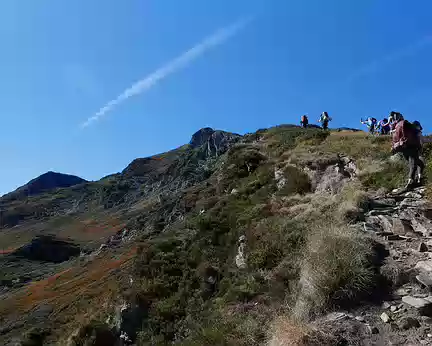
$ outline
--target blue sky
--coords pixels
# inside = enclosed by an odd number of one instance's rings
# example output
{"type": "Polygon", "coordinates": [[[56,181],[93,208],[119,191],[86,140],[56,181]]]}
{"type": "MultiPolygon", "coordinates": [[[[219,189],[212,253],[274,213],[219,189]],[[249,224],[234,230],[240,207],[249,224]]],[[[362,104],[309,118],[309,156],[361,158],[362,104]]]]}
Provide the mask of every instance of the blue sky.
{"type": "Polygon", "coordinates": [[[426,1],[364,0],[360,1],[330,0],[100,0],[3,0],[0,4],[0,113],[1,125],[0,146],[2,162],[0,173],[0,195],[49,170],[73,174],[92,180],[121,170],[135,158],[166,151],[188,142],[193,132],[206,126],[242,133],[282,123],[297,123],[304,112],[315,121],[324,109],[334,118],[334,126],[359,126],[360,117],[374,116],[379,118],[394,110],[402,111],[411,120],[421,120],[427,131],[431,130],[432,57],[431,2],[426,1]],[[88,126],[80,125],[138,81],[149,76],[222,29],[230,29],[237,25],[229,35],[145,88],[141,93],[125,99],[88,126]]]}

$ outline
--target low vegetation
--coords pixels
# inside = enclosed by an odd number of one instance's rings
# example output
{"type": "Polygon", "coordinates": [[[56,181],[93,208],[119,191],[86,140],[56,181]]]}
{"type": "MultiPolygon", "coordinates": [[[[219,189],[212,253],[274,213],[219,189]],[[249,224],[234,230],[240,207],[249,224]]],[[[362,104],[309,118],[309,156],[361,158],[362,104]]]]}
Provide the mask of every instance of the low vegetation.
{"type": "MultiPolygon", "coordinates": [[[[376,272],[374,266],[372,241],[354,226],[368,208],[368,190],[391,189],[401,184],[405,177],[405,164],[389,159],[389,139],[385,137],[372,137],[362,132],[332,132],[288,126],[281,126],[246,136],[222,156],[207,158],[199,148],[182,147],[178,162],[173,151],[166,163],[162,154],[158,160],[137,160],[126,170],[128,175],[111,177],[99,183],[100,210],[120,213],[123,217],[115,225],[116,230],[124,227],[138,231],[139,236],[126,252],[125,248],[118,254],[107,252],[93,262],[76,264],[52,277],[31,284],[0,304],[3,316],[16,310],[25,313],[42,304],[54,305],[51,334],[43,335],[49,340],[58,340],[57,327],[69,337],[74,329],[73,345],[95,345],[119,337],[106,319],[123,299],[133,303],[140,312],[131,335],[138,345],[165,345],[175,343],[183,346],[214,345],[333,345],[334,339],[310,328],[307,323],[309,319],[360,297],[364,298],[375,284],[376,272]],[[348,158],[355,163],[358,172],[341,177],[337,190],[315,190],[319,180],[344,162],[341,158],[348,158]],[[243,251],[245,266],[238,265],[239,248],[243,251]],[[156,177],[164,182],[154,187],[156,177]],[[148,185],[142,175],[149,173],[148,185]],[[122,223],[130,215],[129,224],[122,223]],[[168,184],[176,187],[166,191],[168,184]],[[133,171],[140,172],[139,177],[133,175],[133,171]]],[[[85,229],[107,228],[106,222],[95,222],[86,218],[85,229]]],[[[432,148],[427,147],[424,154],[429,158],[432,148]]],[[[89,237],[100,233],[88,231],[89,237]]]]}

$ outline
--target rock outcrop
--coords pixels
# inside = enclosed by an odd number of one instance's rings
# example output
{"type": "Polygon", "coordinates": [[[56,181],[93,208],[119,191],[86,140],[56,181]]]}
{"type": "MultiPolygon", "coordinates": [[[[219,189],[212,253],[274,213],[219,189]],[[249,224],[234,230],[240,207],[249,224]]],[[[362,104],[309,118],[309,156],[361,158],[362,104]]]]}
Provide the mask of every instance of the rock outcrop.
{"type": "Polygon", "coordinates": [[[230,146],[241,138],[241,136],[237,134],[227,132],[218,130],[214,130],[210,128],[203,128],[196,132],[192,137],[190,142],[190,146],[194,149],[200,148],[204,152],[207,157],[218,156],[225,152],[230,146]]]}

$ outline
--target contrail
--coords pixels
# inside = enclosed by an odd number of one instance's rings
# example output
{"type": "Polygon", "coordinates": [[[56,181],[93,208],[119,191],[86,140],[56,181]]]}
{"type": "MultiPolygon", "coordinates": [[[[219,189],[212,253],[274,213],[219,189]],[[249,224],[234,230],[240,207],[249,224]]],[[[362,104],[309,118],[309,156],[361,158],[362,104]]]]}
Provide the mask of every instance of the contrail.
{"type": "Polygon", "coordinates": [[[86,127],[100,119],[117,106],[131,97],[146,92],[159,82],[173,73],[185,67],[210,49],[222,44],[237,33],[247,25],[252,19],[248,17],[237,21],[234,23],[217,31],[206,38],[201,42],[168,63],[134,84],[123,92],[116,98],[110,101],[94,115],[88,118],[85,122],[81,124],[81,127],[86,127]]]}

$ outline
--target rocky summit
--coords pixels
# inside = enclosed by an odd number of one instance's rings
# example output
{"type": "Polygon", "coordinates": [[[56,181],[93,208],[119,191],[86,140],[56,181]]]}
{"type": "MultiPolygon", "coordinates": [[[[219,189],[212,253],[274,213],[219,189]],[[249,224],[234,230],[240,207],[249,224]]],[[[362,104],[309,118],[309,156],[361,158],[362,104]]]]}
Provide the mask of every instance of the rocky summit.
{"type": "MultiPolygon", "coordinates": [[[[283,125],[243,135],[205,128],[195,133],[188,144],[165,153],[134,160],[120,172],[93,182],[49,172],[0,199],[0,345],[267,345],[432,345],[432,183],[403,193],[395,190],[406,183],[407,165],[402,157],[390,155],[390,137],[376,137],[354,129],[324,130],[283,125]]],[[[426,143],[424,149],[428,175],[432,174],[432,143],[426,143]]]]}

